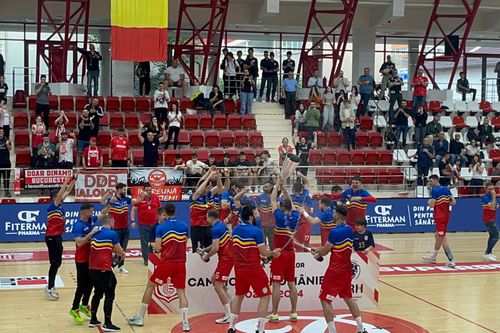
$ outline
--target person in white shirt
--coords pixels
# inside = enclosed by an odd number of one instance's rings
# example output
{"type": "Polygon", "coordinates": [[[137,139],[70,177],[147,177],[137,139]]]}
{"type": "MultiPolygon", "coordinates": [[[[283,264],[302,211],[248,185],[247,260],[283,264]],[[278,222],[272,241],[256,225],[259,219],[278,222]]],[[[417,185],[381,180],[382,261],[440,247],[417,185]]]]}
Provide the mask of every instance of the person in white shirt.
{"type": "Polygon", "coordinates": [[[319,88],[323,88],[323,86],[321,78],[319,77],[319,73],[316,69],[313,74],[308,80],[308,82],[307,87],[311,89],[310,94],[311,95],[312,95],[314,91],[318,96],[319,94],[319,88]]]}
{"type": "Polygon", "coordinates": [[[236,75],[240,72],[240,68],[238,62],[234,58],[232,53],[228,52],[225,59],[225,64],[224,73],[226,77],[224,84],[224,94],[227,95],[231,100],[236,93],[238,83],[237,80],[236,75]]]}
{"type": "Polygon", "coordinates": [[[344,77],[344,73],[341,69],[338,76],[334,79],[333,85],[335,89],[336,98],[338,98],[338,94],[340,94],[342,90],[345,93],[347,93],[350,86],[351,85],[349,80],[348,79],[344,77]]]}
{"type": "Polygon", "coordinates": [[[187,177],[186,182],[188,187],[196,187],[199,180],[207,169],[208,169],[208,166],[204,163],[198,160],[198,156],[196,152],[191,155],[191,160],[187,161],[186,166],[185,172],[187,177]]]}
{"type": "Polygon", "coordinates": [[[161,123],[166,120],[167,116],[168,108],[168,102],[170,101],[170,97],[168,91],[165,90],[165,84],[162,82],[160,82],[156,91],[155,89],[154,96],[154,112],[155,116],[160,123],[161,123]]]}
{"type": "Polygon", "coordinates": [[[59,144],[58,142],[56,149],[59,155],[58,162],[58,166],[63,169],[73,169],[73,152],[75,141],[74,133],[71,133],[69,138],[66,131],[62,131],[60,134],[59,144]]]}
{"type": "Polygon", "coordinates": [[[174,87],[180,87],[182,90],[182,96],[178,97],[186,97],[186,91],[187,86],[184,69],[180,65],[178,59],[173,59],[171,66],[167,67],[165,74],[165,84],[167,88],[174,87]]]}
{"type": "Polygon", "coordinates": [[[176,150],[178,145],[178,138],[180,130],[181,122],[182,118],[182,114],[178,109],[176,104],[172,104],[172,110],[168,112],[169,127],[168,128],[168,137],[166,143],[165,149],[168,149],[173,134],[174,138],[173,144],[174,146],[174,150],[176,150]]]}
{"type": "Polygon", "coordinates": [[[473,155],[473,157],[471,162],[469,166],[469,171],[472,175],[469,185],[470,186],[469,190],[469,194],[474,195],[480,195],[481,189],[483,187],[484,181],[483,170],[484,172],[485,167],[484,163],[483,163],[479,154],[473,155]]]}

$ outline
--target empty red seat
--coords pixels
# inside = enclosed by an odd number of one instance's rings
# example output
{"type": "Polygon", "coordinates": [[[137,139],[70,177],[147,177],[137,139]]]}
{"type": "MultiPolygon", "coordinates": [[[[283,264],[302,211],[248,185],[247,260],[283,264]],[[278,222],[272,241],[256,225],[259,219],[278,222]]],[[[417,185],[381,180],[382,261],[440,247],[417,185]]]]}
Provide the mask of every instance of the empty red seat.
{"type": "Polygon", "coordinates": [[[481,101],[479,104],[479,108],[484,112],[486,113],[494,111],[491,106],[491,103],[487,101],[481,101]]]}
{"type": "MultiPolygon", "coordinates": [[[[65,111],[65,115],[68,119],[68,123],[64,126],[67,128],[71,128],[70,129],[76,128],[77,124],[77,113],[76,113],[73,111],[65,111]]],[[[102,122],[102,118],[101,117],[100,125],[104,125],[102,122]]]]}
{"type": "MultiPolygon", "coordinates": [[[[125,123],[125,127],[128,129],[135,129],[137,128],[139,124],[139,120],[137,114],[135,113],[126,113],[128,114],[124,114],[125,123]]],[[[163,133],[159,134],[162,135],[163,133]]]]}
{"type": "Polygon", "coordinates": [[[106,111],[112,112],[116,111],[120,111],[120,101],[118,97],[114,96],[107,96],[106,99],[106,111]]]}
{"type": "Polygon", "coordinates": [[[246,130],[256,130],[256,119],[254,115],[250,115],[246,114],[241,117],[242,123],[242,128],[246,130]]]}
{"type": "Polygon", "coordinates": [[[190,135],[190,146],[194,148],[201,147],[204,145],[204,137],[202,132],[197,131],[193,131],[190,135]]]}
{"type": "Polygon", "coordinates": [[[455,128],[460,129],[467,127],[467,126],[463,117],[461,116],[456,116],[452,118],[452,123],[455,128]]]}
{"type": "Polygon", "coordinates": [[[359,122],[360,120],[360,128],[361,130],[370,131],[373,129],[373,119],[369,116],[361,116],[359,122]]]}
{"type": "Polygon", "coordinates": [[[199,128],[205,130],[214,128],[213,127],[212,119],[211,115],[207,114],[201,114],[199,117],[199,128]]]}
{"type": "Polygon", "coordinates": [[[163,152],[164,158],[164,165],[167,166],[173,166],[175,163],[175,156],[180,153],[179,152],[178,150],[168,149],[167,149],[163,152]]]}
{"type": "MultiPolygon", "coordinates": [[[[100,147],[108,147],[110,143],[111,139],[113,135],[113,131],[109,130],[100,130],[97,139],[97,145],[100,147]]],[[[129,136],[129,142],[130,140],[130,134],[129,136]]]]}
{"type": "Polygon", "coordinates": [[[327,137],[325,132],[317,132],[317,146],[320,147],[326,147],[327,145],[327,137]]]}
{"type": "Polygon", "coordinates": [[[144,154],[144,150],[142,149],[134,149],[132,153],[133,163],[136,167],[137,166],[143,165],[144,154]]]}
{"type": "Polygon", "coordinates": [[[46,204],[51,202],[51,198],[47,197],[40,197],[42,198],[38,198],[37,202],[40,204],[46,204]]]}
{"type": "Polygon", "coordinates": [[[25,129],[29,127],[28,114],[26,111],[14,111],[12,112],[13,116],[13,120],[14,128],[20,128],[25,129]]]}
{"type": "Polygon", "coordinates": [[[251,147],[262,147],[264,146],[263,137],[261,133],[262,132],[257,131],[255,132],[251,132],[250,134],[249,143],[251,147]]]}
{"type": "Polygon", "coordinates": [[[184,98],[182,98],[178,100],[179,105],[179,109],[182,111],[186,111],[188,108],[193,109],[194,109],[194,103],[190,99],[184,98]]]}
{"type": "Polygon", "coordinates": [[[370,132],[369,134],[368,132],[370,148],[371,147],[382,147],[383,143],[383,138],[381,133],[379,132],[370,132]]]}
{"type": "Polygon", "coordinates": [[[219,162],[223,160],[224,150],[222,149],[211,149],[210,152],[211,155],[213,155],[216,161],[219,162]]]}
{"type": "Polygon", "coordinates": [[[390,184],[402,184],[404,179],[402,171],[398,168],[388,168],[386,170],[390,184]]]}
{"type": "Polygon", "coordinates": [[[229,114],[228,117],[228,126],[230,130],[236,130],[241,129],[242,123],[242,118],[240,115],[236,114],[229,114]]]}
{"type": "MultiPolygon", "coordinates": [[[[141,147],[142,145],[142,144],[138,136],[139,132],[139,130],[130,129],[129,131],[128,129],[128,137],[130,146],[135,147],[141,147]]],[[[100,132],[99,135],[99,139],[101,135],[101,133],[100,132]]]]}
{"type": "Polygon", "coordinates": [[[36,105],[36,95],[30,95],[28,98],[28,106],[30,111],[35,111],[36,105]]]}
{"type": "Polygon", "coordinates": [[[365,151],[365,164],[368,165],[378,165],[379,153],[378,151],[374,150],[369,150],[365,151]]]}
{"type": "Polygon", "coordinates": [[[58,111],[59,109],[59,99],[57,95],[49,95],[49,106],[52,111],[58,111]]]}
{"type": "Polygon", "coordinates": [[[12,104],[13,108],[21,108],[25,109],[27,107],[26,94],[24,90],[16,90],[14,95],[13,97],[12,104]]]}
{"type": "Polygon", "coordinates": [[[430,101],[429,103],[429,107],[430,108],[426,109],[432,112],[440,112],[442,111],[441,107],[442,105],[440,101],[430,101]]]}
{"type": "Polygon", "coordinates": [[[101,116],[100,123],[100,127],[107,126],[109,126],[109,114],[105,112],[103,116],[102,118],[101,116]]]}
{"type": "Polygon", "coordinates": [[[30,166],[31,158],[31,149],[29,148],[16,148],[16,167],[28,167],[30,166]]]}
{"type": "Polygon", "coordinates": [[[500,116],[496,116],[491,119],[491,125],[496,129],[500,128],[500,116]]]}
{"type": "Polygon", "coordinates": [[[109,117],[109,127],[113,129],[116,129],[123,128],[124,124],[124,119],[122,114],[120,113],[111,113],[109,117]]]}
{"type": "Polygon", "coordinates": [[[364,165],[365,163],[365,152],[361,150],[356,150],[352,152],[352,159],[351,161],[353,165],[364,165]]]}
{"type": "Polygon", "coordinates": [[[66,111],[73,111],[75,108],[75,103],[74,96],[62,95],[59,97],[60,103],[60,109],[66,111]]]}
{"type": "Polygon", "coordinates": [[[235,149],[227,149],[226,152],[227,153],[230,155],[230,159],[233,163],[234,162],[238,159],[240,151],[241,150],[235,149]]]}
{"type": "Polygon", "coordinates": [[[336,152],[335,150],[331,149],[324,149],[323,152],[323,165],[332,165],[336,164],[337,157],[336,152]]]}
{"type": "Polygon", "coordinates": [[[1,204],[14,204],[16,203],[16,199],[12,198],[4,198],[1,200],[1,204]]]}
{"type": "Polygon", "coordinates": [[[211,148],[218,147],[219,145],[219,133],[214,131],[208,131],[210,132],[205,132],[205,146],[211,148]]]}
{"type": "Polygon", "coordinates": [[[101,148],[103,153],[103,165],[107,167],[108,166],[110,166],[110,150],[107,146],[106,148],[101,148]]]}
{"type": "Polygon", "coordinates": [[[337,164],[340,165],[350,165],[351,163],[352,158],[352,154],[350,151],[344,150],[339,150],[337,153],[337,164]]]}
{"type": "Polygon", "coordinates": [[[181,145],[189,145],[190,136],[189,134],[191,133],[181,130],[178,137],[178,144],[181,145]]]}
{"type": "Polygon", "coordinates": [[[374,169],[367,168],[363,168],[361,169],[360,170],[360,176],[363,184],[375,184],[376,182],[375,172],[374,169]]]}
{"type": "Polygon", "coordinates": [[[224,131],[221,131],[220,134],[220,146],[224,148],[231,147],[233,147],[234,143],[234,136],[232,131],[226,131],[228,130],[224,131]]]}
{"type": "Polygon", "coordinates": [[[342,138],[339,132],[327,132],[326,136],[327,144],[328,146],[333,147],[340,147],[342,142],[342,138]]]}
{"type": "Polygon", "coordinates": [[[393,160],[393,156],[391,151],[387,150],[381,150],[383,151],[379,151],[379,165],[392,165],[393,160]]]}
{"type": "Polygon", "coordinates": [[[124,96],[122,97],[121,98],[121,111],[124,112],[134,112],[135,110],[135,98],[133,97],[128,96],[124,96]]]}
{"type": "Polygon", "coordinates": [[[365,132],[357,132],[355,133],[356,139],[356,146],[361,148],[365,147],[368,147],[369,143],[369,137],[367,133],[365,132]]]}
{"type": "Polygon", "coordinates": [[[196,152],[198,156],[198,160],[203,161],[201,162],[206,162],[208,159],[209,155],[209,151],[206,149],[200,149],[196,151],[196,152]]]}
{"type": "Polygon", "coordinates": [[[30,133],[31,131],[27,129],[16,129],[14,132],[14,141],[16,148],[16,152],[18,147],[28,147],[31,145],[30,142],[30,133]]]}
{"type": "Polygon", "coordinates": [[[136,111],[141,112],[149,112],[150,106],[150,99],[147,97],[138,96],[135,101],[136,111]]]}
{"type": "Polygon", "coordinates": [[[199,119],[197,115],[187,115],[187,114],[183,117],[184,129],[189,130],[193,130],[198,129],[199,125],[199,119]]]}
{"type": "Polygon", "coordinates": [[[75,107],[77,112],[79,112],[83,110],[88,103],[89,105],[89,98],[84,96],[76,96],[75,99],[75,107]]]}
{"type": "Polygon", "coordinates": [[[242,150],[246,155],[246,159],[250,161],[254,161],[255,160],[255,156],[256,154],[254,149],[244,149],[242,150]]]}
{"type": "Polygon", "coordinates": [[[340,168],[332,168],[330,172],[330,176],[328,177],[330,185],[331,184],[345,184],[346,182],[347,174],[346,169],[340,168]]]}
{"type": "Polygon", "coordinates": [[[213,125],[214,129],[220,130],[224,130],[227,129],[227,117],[224,115],[215,114],[213,117],[213,125]]]}
{"type": "Polygon", "coordinates": [[[497,149],[489,151],[489,155],[490,159],[492,159],[493,162],[500,162],[500,150],[497,149]]]}
{"type": "Polygon", "coordinates": [[[226,114],[231,114],[236,112],[236,104],[234,100],[229,100],[225,99],[223,103],[224,103],[224,110],[226,114]]]}
{"type": "Polygon", "coordinates": [[[247,132],[245,131],[236,131],[234,134],[234,138],[236,148],[237,147],[248,147],[249,143],[249,137],[247,132]]]}
{"type": "Polygon", "coordinates": [[[192,149],[182,149],[181,148],[180,153],[184,162],[188,162],[186,161],[191,160],[191,156],[194,152],[194,150],[192,149]]]}
{"type": "Polygon", "coordinates": [[[320,185],[329,185],[330,183],[330,178],[329,180],[330,173],[329,169],[325,168],[317,168],[316,171],[317,184],[320,185]]]}
{"type": "Polygon", "coordinates": [[[322,165],[322,160],[323,158],[321,150],[316,149],[312,149],[309,151],[309,155],[308,164],[311,165],[322,165]]]}

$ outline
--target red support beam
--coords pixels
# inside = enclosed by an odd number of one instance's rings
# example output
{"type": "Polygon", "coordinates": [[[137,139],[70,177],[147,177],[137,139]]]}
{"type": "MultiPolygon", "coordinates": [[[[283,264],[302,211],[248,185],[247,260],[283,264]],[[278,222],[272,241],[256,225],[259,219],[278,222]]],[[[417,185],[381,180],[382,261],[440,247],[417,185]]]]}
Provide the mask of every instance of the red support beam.
{"type": "Polygon", "coordinates": [[[480,5],[482,0],[464,0],[460,1],[462,8],[458,9],[454,9],[454,13],[449,13],[450,9],[446,7],[440,8],[441,0],[435,0],[434,4],[422,45],[417,64],[415,73],[421,66],[428,76],[433,85],[434,89],[439,89],[439,86],[435,79],[436,63],[443,62],[453,63],[453,67],[450,76],[447,89],[451,89],[461,58],[465,55],[467,42],[470,31],[480,5]],[[437,47],[445,44],[451,45],[451,55],[437,54],[437,47]],[[449,35],[460,35],[460,41],[457,49],[450,43],[449,35]],[[430,37],[431,33],[438,31],[438,36],[430,37]],[[429,66],[432,62],[432,73],[429,66]],[[449,28],[445,29],[445,22],[449,28]],[[443,12],[443,14],[437,12],[443,12]]]}
{"type": "Polygon", "coordinates": [[[299,64],[298,73],[302,70],[304,83],[306,83],[308,79],[318,67],[318,61],[325,59],[332,59],[332,69],[329,79],[329,84],[332,85],[334,79],[338,74],[341,68],[352,24],[356,11],[358,0],[341,0],[341,8],[337,9],[318,9],[317,0],[312,0],[304,37],[299,64]],[[313,36],[314,30],[319,30],[322,35],[314,35],[314,41],[309,48],[307,44],[313,36]],[[332,50],[328,52],[323,50],[323,43],[327,43],[332,50]],[[331,26],[331,22],[336,22],[340,17],[340,22],[331,28],[325,28],[331,26]],[[334,36],[335,32],[339,36],[334,36]]]}
{"type": "MultiPolygon", "coordinates": [[[[90,0],[38,0],[37,23],[37,38],[36,42],[37,48],[36,69],[37,79],[40,74],[40,65],[43,61],[48,69],[49,80],[53,82],[77,82],[78,66],[84,61],[83,54],[76,57],[74,53],[71,58],[76,59],[70,74],[67,69],[69,51],[77,52],[69,46],[76,45],[78,32],[83,33],[83,48],[87,48],[90,0]],[[64,6],[64,17],[60,18],[55,18],[55,6],[59,14],[61,6],[64,6]],[[47,38],[42,38],[42,33],[51,33],[47,38]]],[[[82,79],[85,72],[84,66],[82,66],[82,79]]]]}
{"type": "Polygon", "coordinates": [[[202,85],[209,84],[216,84],[222,43],[225,34],[226,18],[229,4],[229,0],[197,0],[196,2],[185,0],[180,1],[176,35],[176,41],[174,47],[174,58],[177,58],[183,67],[192,83],[198,81],[202,85]],[[181,37],[181,31],[183,27],[192,30],[192,36],[188,38],[181,37]],[[193,20],[191,16],[203,14],[207,21],[193,20]],[[199,75],[196,75],[195,70],[197,64],[199,67],[199,75]]]}

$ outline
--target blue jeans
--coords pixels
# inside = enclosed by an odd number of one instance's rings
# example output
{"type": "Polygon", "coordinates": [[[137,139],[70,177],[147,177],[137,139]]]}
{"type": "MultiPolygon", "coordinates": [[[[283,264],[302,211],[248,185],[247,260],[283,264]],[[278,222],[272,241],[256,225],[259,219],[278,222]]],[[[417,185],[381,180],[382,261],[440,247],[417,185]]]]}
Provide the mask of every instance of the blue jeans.
{"type": "Polygon", "coordinates": [[[363,109],[360,113],[360,115],[364,116],[367,112],[369,109],[369,101],[372,94],[373,93],[360,93],[362,102],[363,104],[363,109]]]}
{"type": "MultiPolygon", "coordinates": [[[[126,251],[128,245],[130,232],[129,228],[127,227],[128,228],[112,229],[117,233],[119,241],[119,242],[124,251],[126,251]]],[[[124,259],[123,259],[118,263],[118,267],[122,267],[124,264],[124,259]]]]}
{"type": "Polygon", "coordinates": [[[250,114],[252,114],[252,109],[254,94],[253,92],[249,92],[251,93],[241,91],[240,95],[241,103],[241,112],[240,110],[241,115],[244,115],[245,113],[250,114]]]}
{"type": "Polygon", "coordinates": [[[99,75],[100,71],[98,70],[88,70],[87,73],[87,97],[91,97],[91,94],[92,80],[94,83],[93,94],[92,96],[98,96],[99,80],[99,75]]]}
{"type": "Polygon", "coordinates": [[[149,244],[154,227],[153,225],[143,225],[139,224],[139,231],[141,247],[141,251],[144,262],[144,263],[148,263],[148,259],[149,253],[151,253],[152,252],[150,247],[149,244]]]}
{"type": "Polygon", "coordinates": [[[333,105],[324,105],[323,114],[323,131],[326,125],[326,124],[330,124],[333,128],[334,122],[334,109],[333,105]]]}
{"type": "Polygon", "coordinates": [[[308,140],[309,142],[313,142],[314,138],[314,136],[313,132],[319,130],[319,127],[313,126],[308,126],[307,129],[308,140]]]}
{"type": "Polygon", "coordinates": [[[487,230],[489,234],[489,236],[487,244],[487,248],[485,254],[491,254],[494,247],[498,241],[499,239],[499,230],[495,223],[495,221],[490,221],[492,222],[485,222],[485,225],[487,230]]]}
{"type": "Polygon", "coordinates": [[[426,132],[426,127],[424,126],[420,126],[422,127],[415,127],[415,143],[418,148],[418,145],[423,144],[423,139],[425,138],[426,132]]]}
{"type": "Polygon", "coordinates": [[[462,167],[468,160],[466,156],[464,155],[461,156],[457,154],[451,154],[450,157],[450,161],[451,165],[455,165],[456,162],[459,157],[460,157],[460,166],[462,167]]]}
{"type": "Polygon", "coordinates": [[[413,96],[412,105],[412,113],[413,115],[416,114],[417,107],[419,106],[423,106],[425,110],[425,108],[426,96],[413,96]]]}
{"type": "Polygon", "coordinates": [[[396,139],[398,142],[402,142],[402,147],[404,148],[406,145],[407,136],[408,130],[408,126],[402,125],[396,125],[396,131],[395,133],[396,139]],[[399,139],[402,134],[402,140],[399,139]]]}

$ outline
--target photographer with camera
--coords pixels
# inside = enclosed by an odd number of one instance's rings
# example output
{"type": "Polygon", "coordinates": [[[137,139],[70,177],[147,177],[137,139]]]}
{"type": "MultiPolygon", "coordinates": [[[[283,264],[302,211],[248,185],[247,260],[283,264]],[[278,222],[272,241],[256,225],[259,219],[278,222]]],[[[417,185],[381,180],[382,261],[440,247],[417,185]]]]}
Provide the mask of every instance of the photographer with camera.
{"type": "Polygon", "coordinates": [[[40,82],[35,85],[35,89],[34,93],[36,96],[36,103],[35,112],[36,116],[43,115],[45,126],[47,129],[49,126],[49,114],[50,110],[49,101],[49,95],[53,95],[52,94],[51,90],[47,81],[47,77],[44,73],[40,77],[40,82]]]}

